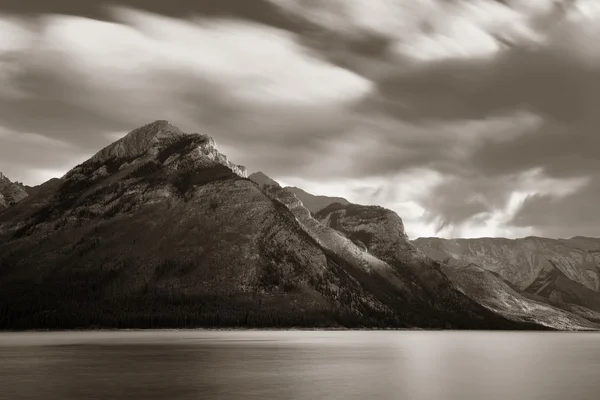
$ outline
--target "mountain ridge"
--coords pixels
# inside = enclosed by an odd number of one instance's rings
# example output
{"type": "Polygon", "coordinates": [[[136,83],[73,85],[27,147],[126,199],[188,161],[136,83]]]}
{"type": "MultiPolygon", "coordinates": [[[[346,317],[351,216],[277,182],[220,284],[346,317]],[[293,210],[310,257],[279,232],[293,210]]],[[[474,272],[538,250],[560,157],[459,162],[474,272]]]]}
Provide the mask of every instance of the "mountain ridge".
{"type": "Polygon", "coordinates": [[[111,144],[43,189],[0,214],[0,329],[108,327],[128,328],[153,327],[322,327],[520,329],[548,329],[543,325],[507,319],[477,304],[447,285],[446,290],[453,302],[446,303],[421,287],[423,283],[411,283],[398,266],[392,267],[328,227],[317,222],[293,194],[266,191],[246,177],[246,169],[232,163],[217,150],[213,140],[206,135],[181,133],[160,120],[137,129],[115,144],[111,144]]]}
{"type": "Polygon", "coordinates": [[[574,312],[587,318],[592,314],[592,320],[597,319],[600,312],[600,288],[598,282],[600,274],[600,255],[596,249],[600,247],[600,239],[577,236],[570,239],[556,239],[533,237],[510,239],[483,238],[479,239],[458,239],[420,238],[413,241],[421,250],[433,258],[459,268],[473,264],[496,275],[524,296],[555,306],[570,312],[574,312]]]}
{"type": "MultiPolygon", "coordinates": [[[[392,265],[396,265],[406,281],[419,284],[423,290],[441,298],[445,290],[452,297],[447,287],[455,287],[472,300],[511,320],[539,324],[560,329],[568,329],[575,325],[585,329],[590,327],[589,319],[574,315],[568,310],[561,310],[532,298],[521,295],[497,276],[487,271],[469,270],[456,271],[454,267],[437,262],[423,254],[407,237],[401,218],[394,212],[379,206],[365,206],[333,202],[312,216],[322,224],[336,230],[365,251],[392,265]]],[[[277,191],[300,202],[296,195],[286,187],[277,191]]]]}

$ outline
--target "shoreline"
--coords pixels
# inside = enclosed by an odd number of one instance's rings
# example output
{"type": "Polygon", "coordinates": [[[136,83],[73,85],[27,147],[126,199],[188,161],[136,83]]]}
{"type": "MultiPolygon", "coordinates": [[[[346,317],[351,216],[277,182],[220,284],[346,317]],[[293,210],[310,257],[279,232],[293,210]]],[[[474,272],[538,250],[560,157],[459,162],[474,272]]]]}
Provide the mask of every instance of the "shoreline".
{"type": "Polygon", "coordinates": [[[0,335],[12,333],[77,333],[96,332],[100,333],[123,332],[486,332],[509,333],[513,332],[524,333],[530,332],[575,333],[581,333],[600,332],[600,329],[561,330],[555,329],[540,330],[524,329],[520,330],[516,329],[435,329],[413,328],[127,328],[123,329],[119,328],[84,328],[80,329],[49,329],[15,330],[0,330],[0,335]]]}

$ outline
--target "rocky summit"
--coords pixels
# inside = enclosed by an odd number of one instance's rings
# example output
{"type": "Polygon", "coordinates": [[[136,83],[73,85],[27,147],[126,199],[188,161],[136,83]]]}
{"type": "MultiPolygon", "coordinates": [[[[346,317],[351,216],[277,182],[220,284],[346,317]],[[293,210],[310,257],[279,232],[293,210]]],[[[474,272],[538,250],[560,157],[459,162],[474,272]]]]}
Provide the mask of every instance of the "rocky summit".
{"type": "Polygon", "coordinates": [[[293,190],[283,188],[265,175],[247,177],[246,168],[233,163],[220,153],[213,139],[206,135],[185,133],[166,121],[156,121],[133,131],[69,171],[66,175],[29,190],[30,195],[0,212],[0,329],[62,328],[241,327],[327,327],[495,329],[596,329],[596,324],[580,315],[589,309],[567,311],[521,296],[488,271],[448,273],[446,264],[433,260],[407,239],[401,217],[384,208],[334,202],[311,212],[293,190]],[[485,290],[477,290],[478,281],[486,281],[485,290]]]}

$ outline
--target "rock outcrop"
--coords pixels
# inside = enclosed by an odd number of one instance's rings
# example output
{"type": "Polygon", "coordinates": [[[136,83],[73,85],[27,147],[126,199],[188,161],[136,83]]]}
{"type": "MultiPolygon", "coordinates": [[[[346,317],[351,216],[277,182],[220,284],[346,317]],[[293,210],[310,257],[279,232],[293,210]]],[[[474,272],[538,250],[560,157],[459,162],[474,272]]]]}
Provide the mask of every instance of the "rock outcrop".
{"type": "Polygon", "coordinates": [[[23,184],[18,182],[11,182],[4,174],[0,172],[0,211],[13,205],[21,201],[28,196],[28,194],[23,184]]]}

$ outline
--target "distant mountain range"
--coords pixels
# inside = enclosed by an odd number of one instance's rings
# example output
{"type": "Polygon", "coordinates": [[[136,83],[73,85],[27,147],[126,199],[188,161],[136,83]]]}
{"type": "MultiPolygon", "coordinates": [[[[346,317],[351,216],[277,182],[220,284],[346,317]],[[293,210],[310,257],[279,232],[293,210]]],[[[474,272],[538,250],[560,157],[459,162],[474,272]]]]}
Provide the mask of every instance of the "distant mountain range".
{"type": "Polygon", "coordinates": [[[297,188],[284,188],[262,172],[247,176],[246,168],[231,163],[208,135],[184,133],[166,121],[157,121],[132,131],[62,177],[30,189],[10,183],[0,186],[5,205],[0,213],[0,329],[211,327],[307,327],[473,329],[597,329],[598,265],[592,255],[596,245],[592,239],[573,239],[574,252],[563,251],[563,258],[551,256],[555,248],[546,244],[539,261],[546,257],[548,262],[520,263],[531,254],[517,247],[510,256],[496,256],[499,244],[491,243],[487,254],[494,254],[494,267],[480,250],[450,249],[437,239],[419,239],[413,243],[406,236],[401,218],[389,209],[352,204],[344,199],[313,195],[297,188]]]}
{"type": "MultiPolygon", "coordinates": [[[[528,237],[521,239],[483,238],[475,239],[461,239],[419,238],[413,242],[417,247],[430,257],[459,269],[474,265],[494,274],[527,297],[537,299],[564,309],[571,311],[585,307],[584,314],[590,316],[589,310],[600,313],[600,239],[580,237],[568,239],[552,239],[536,237],[528,237]]],[[[600,320],[600,315],[593,314],[593,319],[600,320]]]]}

